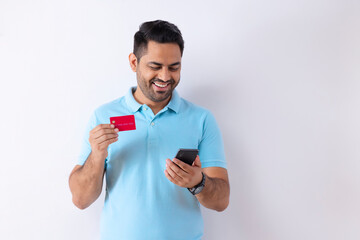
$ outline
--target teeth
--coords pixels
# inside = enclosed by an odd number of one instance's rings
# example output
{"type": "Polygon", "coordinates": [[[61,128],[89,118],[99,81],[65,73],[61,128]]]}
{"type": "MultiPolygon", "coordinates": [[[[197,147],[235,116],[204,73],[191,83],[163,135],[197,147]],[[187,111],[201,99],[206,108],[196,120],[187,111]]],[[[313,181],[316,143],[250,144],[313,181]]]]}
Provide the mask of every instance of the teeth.
{"type": "Polygon", "coordinates": [[[157,83],[153,83],[157,86],[163,88],[167,86],[167,84],[162,85],[157,83]]]}

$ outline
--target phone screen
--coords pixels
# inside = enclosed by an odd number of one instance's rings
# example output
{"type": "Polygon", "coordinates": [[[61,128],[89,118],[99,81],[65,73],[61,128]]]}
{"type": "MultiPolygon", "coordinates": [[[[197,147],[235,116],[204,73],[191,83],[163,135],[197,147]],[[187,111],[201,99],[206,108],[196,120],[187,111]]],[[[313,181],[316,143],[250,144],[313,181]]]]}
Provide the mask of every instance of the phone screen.
{"type": "Polygon", "coordinates": [[[190,165],[192,165],[195,160],[197,155],[198,155],[199,150],[197,149],[179,149],[178,153],[177,153],[175,158],[176,158],[190,165]]]}

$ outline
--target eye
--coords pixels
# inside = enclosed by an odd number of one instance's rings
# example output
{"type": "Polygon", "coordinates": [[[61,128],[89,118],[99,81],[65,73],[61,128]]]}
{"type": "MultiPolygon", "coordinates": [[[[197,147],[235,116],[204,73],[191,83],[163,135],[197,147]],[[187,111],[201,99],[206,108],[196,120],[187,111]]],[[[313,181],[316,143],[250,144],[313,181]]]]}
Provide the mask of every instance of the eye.
{"type": "Polygon", "coordinates": [[[179,67],[173,68],[175,67],[170,67],[169,70],[172,71],[176,71],[180,68],[179,67]]]}
{"type": "Polygon", "coordinates": [[[160,67],[156,67],[150,66],[151,69],[157,71],[155,70],[160,70],[162,68],[160,67]]]}

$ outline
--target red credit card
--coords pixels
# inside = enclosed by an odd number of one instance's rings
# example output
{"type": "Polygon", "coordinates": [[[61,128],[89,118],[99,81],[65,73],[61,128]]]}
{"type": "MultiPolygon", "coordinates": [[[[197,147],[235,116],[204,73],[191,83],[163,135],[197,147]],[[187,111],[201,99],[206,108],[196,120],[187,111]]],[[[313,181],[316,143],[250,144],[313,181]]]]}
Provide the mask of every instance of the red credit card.
{"type": "Polygon", "coordinates": [[[136,128],[134,115],[125,115],[127,116],[122,116],[110,117],[110,123],[114,125],[116,129],[117,128],[120,131],[135,130],[136,128]]]}

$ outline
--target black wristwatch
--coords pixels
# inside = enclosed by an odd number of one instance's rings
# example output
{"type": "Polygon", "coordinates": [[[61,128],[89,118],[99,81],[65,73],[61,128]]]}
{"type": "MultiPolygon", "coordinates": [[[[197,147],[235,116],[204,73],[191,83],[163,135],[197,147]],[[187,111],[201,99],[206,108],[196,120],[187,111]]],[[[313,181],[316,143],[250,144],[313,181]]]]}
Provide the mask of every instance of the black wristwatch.
{"type": "Polygon", "coordinates": [[[194,195],[195,195],[201,192],[203,189],[205,185],[205,175],[202,171],[202,178],[201,182],[197,185],[191,188],[188,188],[189,191],[194,195]]]}

